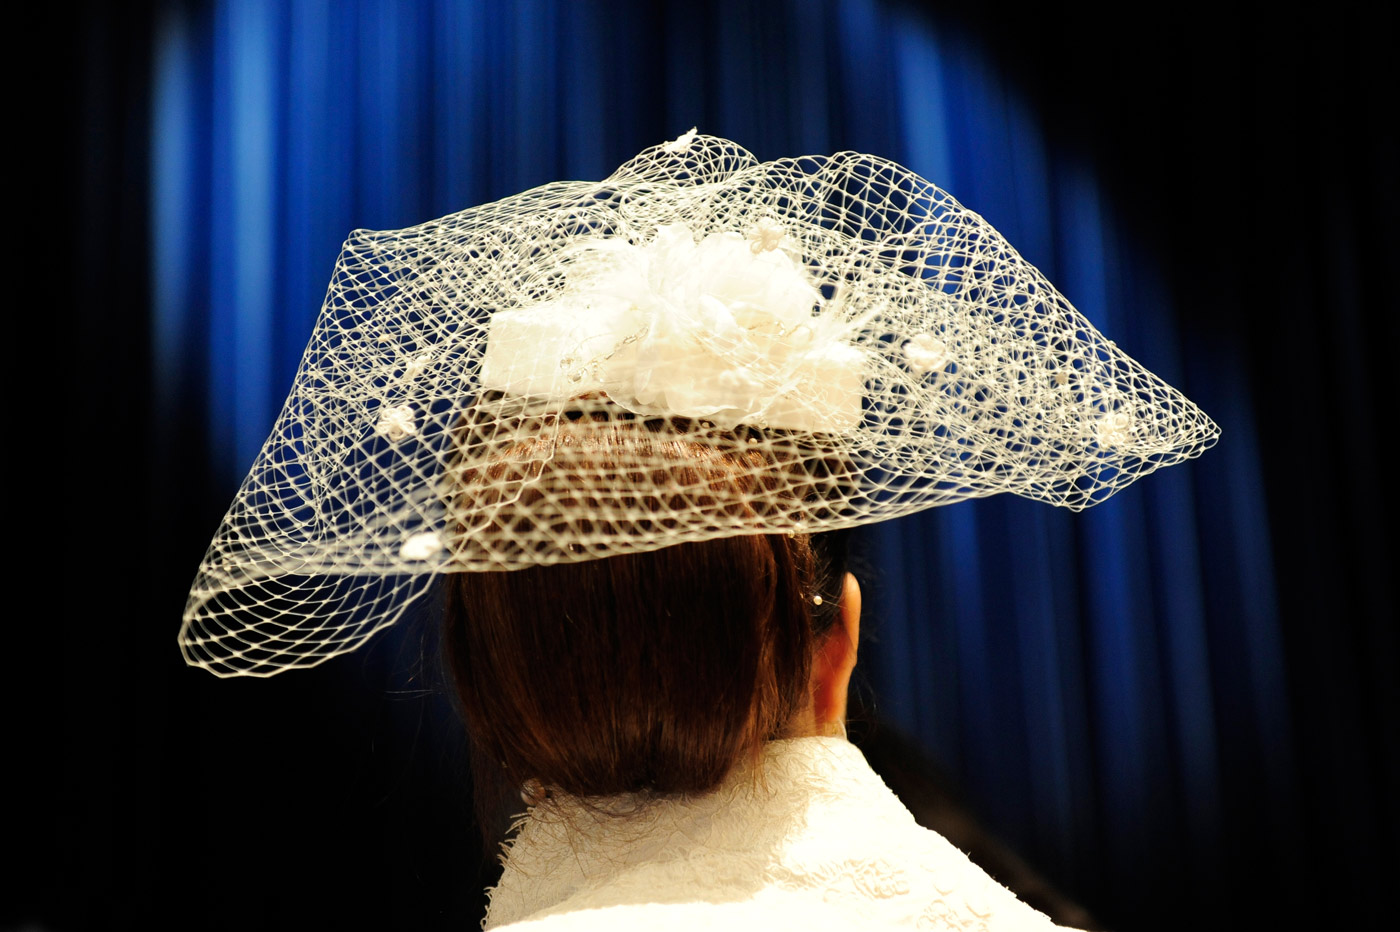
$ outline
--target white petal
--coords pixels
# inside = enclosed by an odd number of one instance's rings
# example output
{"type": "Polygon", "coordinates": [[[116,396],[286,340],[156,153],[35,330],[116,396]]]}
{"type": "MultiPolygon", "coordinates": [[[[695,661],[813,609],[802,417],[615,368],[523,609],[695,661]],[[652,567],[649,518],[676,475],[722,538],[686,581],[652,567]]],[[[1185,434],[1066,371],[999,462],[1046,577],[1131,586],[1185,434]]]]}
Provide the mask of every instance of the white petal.
{"type": "Polygon", "coordinates": [[[440,536],[434,532],[419,532],[406,539],[400,550],[400,558],[407,560],[420,561],[428,559],[444,548],[440,536]]]}
{"type": "Polygon", "coordinates": [[[692,127],[688,131],[672,141],[663,146],[664,151],[675,153],[686,151],[692,144],[697,134],[697,127],[692,127]]]}
{"type": "Polygon", "coordinates": [[[925,332],[917,335],[903,345],[903,352],[911,369],[921,374],[945,368],[950,360],[947,346],[931,332],[925,332]]]}

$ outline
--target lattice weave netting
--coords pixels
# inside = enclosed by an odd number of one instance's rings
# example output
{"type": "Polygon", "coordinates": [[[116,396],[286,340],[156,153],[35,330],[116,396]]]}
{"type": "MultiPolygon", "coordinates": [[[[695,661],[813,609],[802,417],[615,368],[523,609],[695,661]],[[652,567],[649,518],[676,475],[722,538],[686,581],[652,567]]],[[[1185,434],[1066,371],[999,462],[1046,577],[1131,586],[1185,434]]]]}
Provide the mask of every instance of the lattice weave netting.
{"type": "Polygon", "coordinates": [[[405,230],[353,233],[342,248],[322,311],[285,406],[203,560],[189,598],[180,640],[187,661],[222,675],[266,675],[343,654],[395,620],[438,572],[511,570],[533,565],[594,559],[735,534],[818,531],[863,524],[972,497],[1009,492],[1077,510],[1095,504],[1146,473],[1197,455],[1215,443],[1219,430],[1196,406],[1109,342],[988,224],[934,185],[891,162],[853,152],[761,163],[733,142],[692,134],[642,153],[602,182],[556,183],[405,230]]]}

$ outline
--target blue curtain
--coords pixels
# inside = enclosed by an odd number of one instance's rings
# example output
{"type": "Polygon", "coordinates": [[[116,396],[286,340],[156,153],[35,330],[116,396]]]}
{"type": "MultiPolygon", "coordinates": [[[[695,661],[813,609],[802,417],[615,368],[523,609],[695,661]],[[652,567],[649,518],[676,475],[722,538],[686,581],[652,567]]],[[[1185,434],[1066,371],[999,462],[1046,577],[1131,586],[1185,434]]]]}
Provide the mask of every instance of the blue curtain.
{"type": "MultiPolygon", "coordinates": [[[[317,314],[341,242],[352,228],[400,228],[554,180],[600,178],[637,151],[695,126],[741,143],[763,159],[852,148],[888,157],[927,177],[985,216],[1102,331],[1212,414],[1224,440],[1201,460],[1154,475],[1080,516],[1010,497],[968,502],[869,528],[864,539],[868,604],[862,662],[878,714],[915,736],[993,827],[1099,915],[1136,929],[1190,923],[1262,856],[1275,876],[1248,889],[1273,895],[1308,870],[1300,826],[1315,821],[1298,784],[1314,745],[1296,749],[1300,659],[1289,656],[1273,542],[1257,386],[1241,327],[1217,327],[1196,309],[1179,250],[1165,261],[1159,238],[1121,211],[1123,163],[1107,165],[998,49],[994,31],[909,4],[874,0],[668,3],[230,0],[157,4],[138,28],[146,30],[143,112],[145,218],[149,316],[151,485],[199,485],[204,502],[226,503],[266,436],[317,314]]],[[[1384,806],[1370,776],[1326,778],[1324,793],[1361,793],[1357,808],[1384,806]]],[[[212,533],[218,514],[205,504],[184,520],[212,533]]],[[[171,555],[193,570],[200,554],[192,542],[171,555]]],[[[1392,604],[1383,585],[1368,606],[1392,604]]],[[[206,754],[205,770],[228,765],[206,754]]]]}

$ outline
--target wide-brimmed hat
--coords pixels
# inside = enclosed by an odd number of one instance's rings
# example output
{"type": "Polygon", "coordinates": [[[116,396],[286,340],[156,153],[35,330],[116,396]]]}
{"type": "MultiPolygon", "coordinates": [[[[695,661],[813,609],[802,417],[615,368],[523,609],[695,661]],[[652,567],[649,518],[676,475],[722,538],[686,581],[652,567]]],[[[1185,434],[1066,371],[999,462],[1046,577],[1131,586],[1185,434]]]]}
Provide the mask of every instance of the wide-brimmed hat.
{"type": "Polygon", "coordinates": [[[892,162],[854,152],[761,162],[732,142],[691,133],[640,154],[602,182],[558,182],[405,230],[351,233],[340,254],[323,308],[284,408],[205,556],[190,593],[179,641],[187,661],[221,675],[267,675],[344,653],[396,619],[439,573],[495,571],[602,558],[735,534],[816,532],[860,525],[968,498],[1008,492],[1077,510],[1098,503],[1147,472],[1200,454],[1218,439],[1218,427],[1194,405],[1106,339],[983,219],[932,184],[892,162]]]}

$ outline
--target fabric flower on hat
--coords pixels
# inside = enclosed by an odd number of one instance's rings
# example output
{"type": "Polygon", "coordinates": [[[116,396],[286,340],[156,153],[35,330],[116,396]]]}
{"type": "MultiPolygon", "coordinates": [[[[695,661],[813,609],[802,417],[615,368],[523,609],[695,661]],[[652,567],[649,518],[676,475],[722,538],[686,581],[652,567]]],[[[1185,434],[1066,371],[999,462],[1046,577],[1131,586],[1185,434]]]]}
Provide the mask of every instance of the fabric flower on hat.
{"type": "Polygon", "coordinates": [[[637,413],[704,418],[726,426],[743,422],[808,431],[850,428],[859,419],[864,354],[840,336],[819,314],[821,295],[803,266],[779,248],[757,249],[740,231],[714,232],[697,241],[687,225],[663,225],[649,243],[639,245],[613,238],[586,245],[568,258],[566,287],[559,298],[531,307],[499,312],[493,319],[483,366],[483,386],[513,393],[562,400],[592,391],[603,391],[616,403],[637,413]]]}

